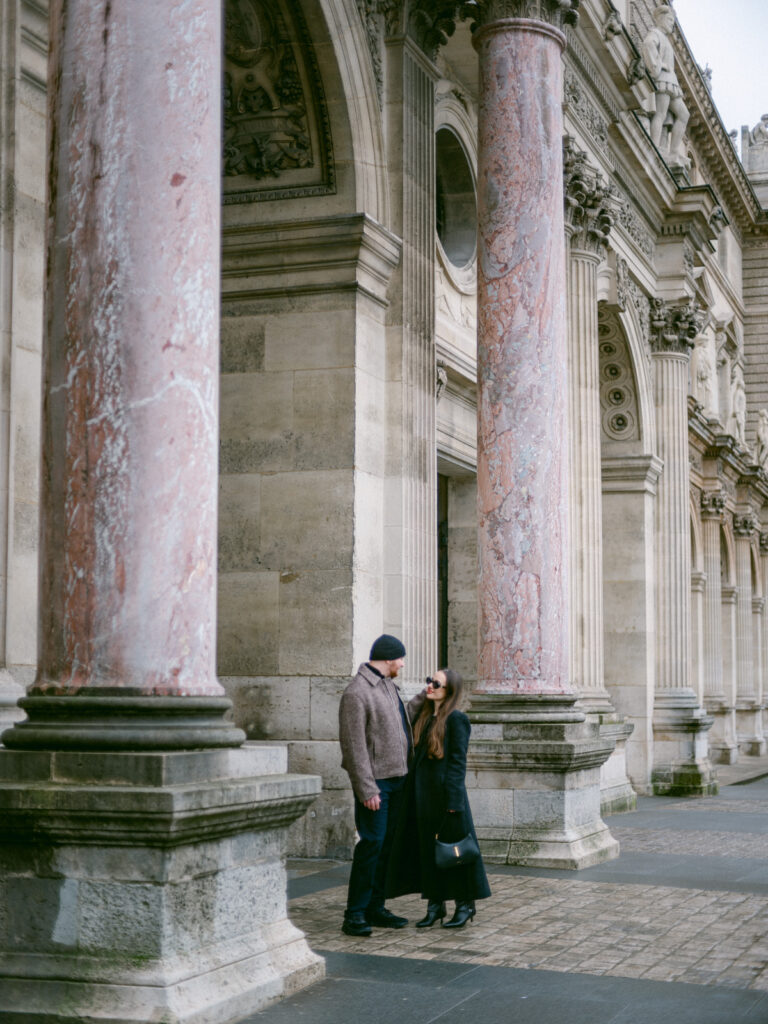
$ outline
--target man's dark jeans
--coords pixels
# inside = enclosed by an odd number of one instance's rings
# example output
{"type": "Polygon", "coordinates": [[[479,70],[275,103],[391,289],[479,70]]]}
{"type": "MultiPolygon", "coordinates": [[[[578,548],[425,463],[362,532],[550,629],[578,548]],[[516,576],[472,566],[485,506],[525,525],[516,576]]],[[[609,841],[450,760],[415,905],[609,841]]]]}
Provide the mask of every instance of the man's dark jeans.
{"type": "Polygon", "coordinates": [[[364,914],[366,910],[383,907],[385,898],[385,884],[387,863],[405,785],[406,776],[376,780],[380,791],[381,805],[378,811],[369,810],[355,796],[355,823],[360,838],[354,850],[345,917],[360,913],[364,914]]]}

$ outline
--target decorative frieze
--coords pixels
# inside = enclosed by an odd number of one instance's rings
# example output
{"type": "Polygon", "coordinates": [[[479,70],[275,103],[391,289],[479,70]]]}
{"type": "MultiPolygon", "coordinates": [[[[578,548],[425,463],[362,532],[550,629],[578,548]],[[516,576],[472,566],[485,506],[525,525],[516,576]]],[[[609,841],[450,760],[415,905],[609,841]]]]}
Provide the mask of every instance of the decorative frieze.
{"type": "Polygon", "coordinates": [[[587,129],[592,139],[600,149],[606,150],[608,143],[608,122],[600,113],[596,106],[589,100],[584,87],[575,74],[566,68],[564,78],[564,97],[566,109],[570,108],[587,129]]]}
{"type": "Polygon", "coordinates": [[[652,298],[650,304],[650,327],[649,340],[652,350],[656,353],[676,353],[688,356],[693,346],[695,338],[701,330],[705,316],[695,300],[683,304],[673,305],[659,298],[652,298]]]}
{"type": "Polygon", "coordinates": [[[619,258],[617,265],[617,294],[619,307],[623,310],[631,306],[635,309],[643,337],[648,337],[650,329],[650,301],[648,297],[640,288],[630,275],[628,264],[623,258],[619,258]]]}
{"type": "Polygon", "coordinates": [[[576,147],[572,138],[566,135],[564,146],[564,183],[566,232],[570,238],[572,247],[601,256],[607,246],[609,233],[614,222],[614,215],[618,203],[615,191],[610,184],[603,181],[601,174],[588,164],[587,155],[576,147]]]}
{"type": "Polygon", "coordinates": [[[643,254],[649,261],[653,260],[655,253],[655,242],[652,235],[644,226],[628,198],[620,193],[621,197],[621,203],[618,213],[618,221],[643,254]]]}

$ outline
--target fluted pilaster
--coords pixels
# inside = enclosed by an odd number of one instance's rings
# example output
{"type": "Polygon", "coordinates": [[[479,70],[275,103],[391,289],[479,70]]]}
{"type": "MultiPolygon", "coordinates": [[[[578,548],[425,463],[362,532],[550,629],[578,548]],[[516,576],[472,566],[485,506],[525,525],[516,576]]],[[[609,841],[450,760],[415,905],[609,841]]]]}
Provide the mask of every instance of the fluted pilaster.
{"type": "Polygon", "coordinates": [[[736,584],[738,588],[736,625],[737,660],[737,701],[741,705],[754,703],[757,696],[753,660],[753,611],[752,544],[758,529],[758,522],[751,510],[735,514],[733,523],[735,543],[736,584]]]}
{"type": "Polygon", "coordinates": [[[704,699],[707,704],[721,704],[724,700],[722,638],[722,601],[720,555],[720,535],[726,496],[716,490],[701,494],[701,508],[703,543],[703,559],[706,582],[704,594],[704,624],[702,649],[703,657],[703,681],[704,699]]]}

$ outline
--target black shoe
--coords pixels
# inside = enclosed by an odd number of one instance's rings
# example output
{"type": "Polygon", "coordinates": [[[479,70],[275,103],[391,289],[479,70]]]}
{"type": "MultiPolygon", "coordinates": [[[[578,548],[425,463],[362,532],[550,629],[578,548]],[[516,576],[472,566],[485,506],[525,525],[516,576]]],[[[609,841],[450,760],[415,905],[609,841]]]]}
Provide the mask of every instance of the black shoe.
{"type": "Polygon", "coordinates": [[[455,912],[451,920],[442,924],[442,928],[459,928],[464,926],[466,922],[474,917],[476,912],[474,901],[462,902],[457,901],[455,912]]]}
{"type": "Polygon", "coordinates": [[[431,927],[438,919],[442,922],[446,913],[446,906],[445,902],[440,903],[429,901],[425,917],[416,923],[417,928],[431,927]]]}
{"type": "Polygon", "coordinates": [[[399,929],[405,927],[408,922],[407,918],[396,916],[384,907],[370,908],[365,913],[365,917],[368,923],[376,927],[399,929]]]}
{"type": "Polygon", "coordinates": [[[372,932],[371,925],[366,921],[365,917],[362,913],[358,912],[345,917],[342,926],[342,931],[347,935],[359,937],[370,936],[372,932]]]}

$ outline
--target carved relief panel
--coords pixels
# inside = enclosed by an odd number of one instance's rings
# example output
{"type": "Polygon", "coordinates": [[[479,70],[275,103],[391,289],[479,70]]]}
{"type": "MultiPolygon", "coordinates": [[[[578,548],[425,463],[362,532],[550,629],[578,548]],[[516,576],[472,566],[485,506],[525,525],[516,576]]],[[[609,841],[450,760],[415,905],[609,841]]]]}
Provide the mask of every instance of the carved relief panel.
{"type": "Polygon", "coordinates": [[[323,88],[311,40],[299,4],[293,0],[225,0],[223,147],[223,187],[225,204],[334,192],[334,172],[330,128],[323,88]]]}

